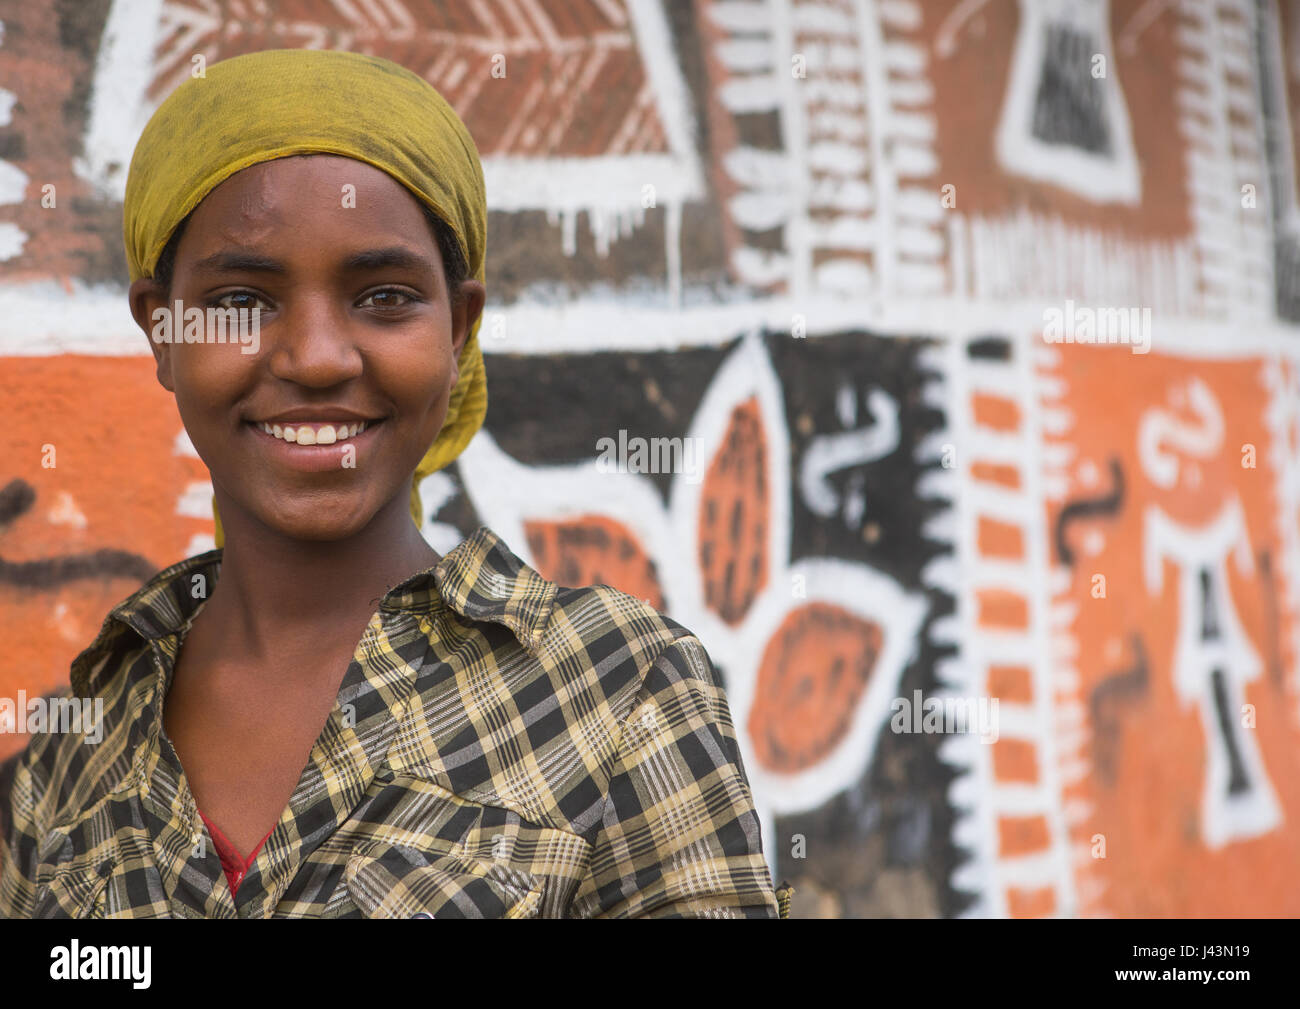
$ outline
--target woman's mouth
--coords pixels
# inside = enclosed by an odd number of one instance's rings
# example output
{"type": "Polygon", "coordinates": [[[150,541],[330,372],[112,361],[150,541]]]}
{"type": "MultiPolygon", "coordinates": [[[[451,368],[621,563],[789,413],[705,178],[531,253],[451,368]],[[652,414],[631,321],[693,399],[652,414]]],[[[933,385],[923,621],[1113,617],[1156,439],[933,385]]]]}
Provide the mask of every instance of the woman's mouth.
{"type": "Polygon", "coordinates": [[[255,422],[264,432],[283,441],[305,446],[322,445],[330,445],[356,436],[365,430],[370,422],[360,422],[349,424],[326,422],[312,422],[308,421],[285,425],[262,422],[255,422]]]}
{"type": "Polygon", "coordinates": [[[278,464],[301,472],[320,473],[360,468],[370,457],[372,443],[383,424],[383,419],[345,423],[321,421],[308,421],[285,423],[250,421],[245,422],[259,444],[278,464]]]}

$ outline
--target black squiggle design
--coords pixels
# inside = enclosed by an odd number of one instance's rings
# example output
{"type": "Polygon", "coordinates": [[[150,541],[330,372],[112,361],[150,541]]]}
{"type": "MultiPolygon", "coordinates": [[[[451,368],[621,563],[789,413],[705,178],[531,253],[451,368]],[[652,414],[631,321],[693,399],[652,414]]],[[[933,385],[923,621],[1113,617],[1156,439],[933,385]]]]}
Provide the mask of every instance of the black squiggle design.
{"type": "Polygon", "coordinates": [[[1106,785],[1115,783],[1119,744],[1119,707],[1122,702],[1145,694],[1149,680],[1148,660],[1142,638],[1138,633],[1132,633],[1129,640],[1135,658],[1131,668],[1107,677],[1092,690],[1089,697],[1089,706],[1094,732],[1093,740],[1094,762],[1099,776],[1106,785]]]}
{"type": "Polygon", "coordinates": [[[1258,556],[1261,589],[1264,600],[1265,616],[1270,656],[1269,661],[1270,677],[1274,685],[1280,689],[1284,686],[1285,671],[1281,653],[1280,639],[1281,635],[1279,610],[1276,590],[1271,552],[1266,549],[1261,549],[1258,556]]]}
{"type": "Polygon", "coordinates": [[[1106,496],[1088,499],[1077,499],[1066,504],[1056,519],[1055,543],[1059,560],[1068,566],[1073,565],[1075,556],[1068,543],[1066,535],[1070,524],[1084,518],[1098,516],[1113,516],[1120,510],[1124,497],[1124,482],[1122,466],[1118,457],[1110,457],[1112,492],[1106,496]]]}
{"type": "MultiPolygon", "coordinates": [[[[131,552],[106,548],[90,552],[24,561],[10,561],[0,557],[0,584],[31,589],[50,589],[71,581],[100,577],[120,577],[146,581],[159,571],[147,558],[131,552]]],[[[37,498],[34,489],[23,479],[13,479],[0,490],[0,530],[31,509],[37,498]]]]}

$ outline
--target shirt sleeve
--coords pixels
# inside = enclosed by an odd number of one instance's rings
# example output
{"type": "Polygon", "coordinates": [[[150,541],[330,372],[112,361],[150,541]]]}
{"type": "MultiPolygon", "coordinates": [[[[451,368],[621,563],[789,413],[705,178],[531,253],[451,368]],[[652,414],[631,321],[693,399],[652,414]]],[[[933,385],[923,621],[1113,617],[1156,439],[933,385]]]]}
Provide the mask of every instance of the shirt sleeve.
{"type": "Polygon", "coordinates": [[[40,844],[40,835],[35,819],[35,810],[39,794],[30,765],[34,749],[30,746],[0,765],[0,919],[30,918],[34,912],[36,901],[35,870],[40,844]]]}
{"type": "Polygon", "coordinates": [[[674,642],[656,659],[620,728],[621,737],[609,784],[601,823],[595,835],[589,874],[575,893],[573,910],[581,916],[634,917],[779,918],[770,872],[761,852],[760,828],[725,695],[709,657],[698,639],[689,635],[674,642]]]}

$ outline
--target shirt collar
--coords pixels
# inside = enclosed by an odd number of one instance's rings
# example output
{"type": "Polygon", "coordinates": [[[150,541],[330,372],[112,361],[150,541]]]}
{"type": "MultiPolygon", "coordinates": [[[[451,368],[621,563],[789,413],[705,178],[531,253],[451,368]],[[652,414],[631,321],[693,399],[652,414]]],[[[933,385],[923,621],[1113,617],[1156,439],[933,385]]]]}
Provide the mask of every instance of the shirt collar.
{"type": "MultiPolygon", "coordinates": [[[[434,566],[413,575],[389,590],[380,602],[380,612],[430,613],[443,603],[456,613],[472,621],[488,621],[504,624],[530,653],[535,653],[554,605],[557,586],[519,559],[494,532],[482,525],[474,533],[449,552],[434,566]]],[[[107,659],[124,626],[147,641],[179,632],[194,615],[219,573],[223,550],[216,549],[184,560],[160,572],[110,612],[95,642],[73,661],[70,680],[78,697],[95,695],[117,670],[107,659]]]]}

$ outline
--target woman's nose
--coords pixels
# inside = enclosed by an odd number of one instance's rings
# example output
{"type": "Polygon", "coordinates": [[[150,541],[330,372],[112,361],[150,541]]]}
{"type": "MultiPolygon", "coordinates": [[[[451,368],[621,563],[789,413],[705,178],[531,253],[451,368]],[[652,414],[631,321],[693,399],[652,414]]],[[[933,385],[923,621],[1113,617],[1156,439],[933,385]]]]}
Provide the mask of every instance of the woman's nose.
{"type": "Polygon", "coordinates": [[[361,375],[363,360],[354,338],[353,329],[346,307],[324,294],[313,294],[292,300],[284,306],[272,326],[263,326],[262,341],[267,347],[270,371],[275,376],[304,386],[327,388],[361,375]]]}

